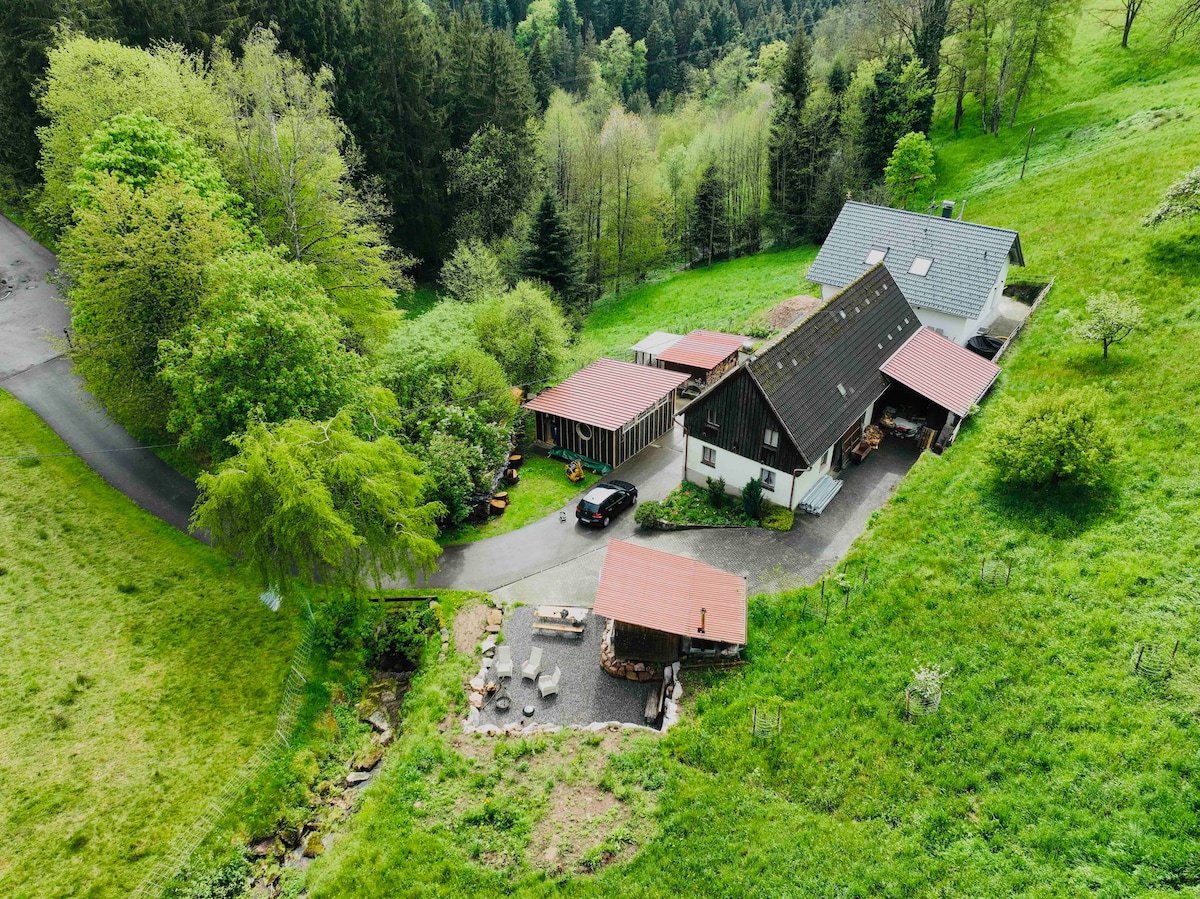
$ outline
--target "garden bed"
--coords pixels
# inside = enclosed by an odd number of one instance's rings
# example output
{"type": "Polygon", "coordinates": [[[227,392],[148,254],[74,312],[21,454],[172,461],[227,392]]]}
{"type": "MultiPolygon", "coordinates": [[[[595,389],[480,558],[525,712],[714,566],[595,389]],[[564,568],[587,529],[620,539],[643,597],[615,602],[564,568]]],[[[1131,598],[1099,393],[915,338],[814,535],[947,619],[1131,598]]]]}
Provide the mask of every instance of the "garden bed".
{"type": "Polygon", "coordinates": [[[642,503],[637,512],[638,525],[652,529],[675,530],[691,527],[728,528],[758,527],[759,523],[746,514],[738,497],[722,494],[719,503],[714,503],[712,495],[706,488],[684,481],[661,502],[648,501],[642,503]]]}

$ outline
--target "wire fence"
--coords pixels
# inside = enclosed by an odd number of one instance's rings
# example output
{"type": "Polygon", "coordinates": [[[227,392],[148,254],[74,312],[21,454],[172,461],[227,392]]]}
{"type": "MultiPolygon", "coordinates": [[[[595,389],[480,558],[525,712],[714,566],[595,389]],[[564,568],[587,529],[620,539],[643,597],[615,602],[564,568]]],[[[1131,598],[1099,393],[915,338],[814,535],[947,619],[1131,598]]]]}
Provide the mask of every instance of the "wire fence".
{"type": "Polygon", "coordinates": [[[257,751],[247,764],[228,781],[220,792],[212,798],[193,822],[174,839],[162,859],[141,883],[133,895],[137,899],[159,899],[175,876],[187,863],[222,818],[226,816],[254,783],[291,743],[308,674],[308,667],[313,645],[314,621],[311,608],[306,605],[306,620],[303,636],[293,655],[286,678],[273,734],[257,751]]]}

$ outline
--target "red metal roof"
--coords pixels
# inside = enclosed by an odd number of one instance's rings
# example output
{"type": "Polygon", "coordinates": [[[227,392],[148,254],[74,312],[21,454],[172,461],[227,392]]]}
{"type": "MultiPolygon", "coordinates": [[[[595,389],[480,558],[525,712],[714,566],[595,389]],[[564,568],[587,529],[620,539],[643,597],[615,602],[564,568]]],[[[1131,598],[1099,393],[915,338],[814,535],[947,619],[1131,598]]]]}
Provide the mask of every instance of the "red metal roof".
{"type": "Polygon", "coordinates": [[[992,385],[1001,370],[996,364],[938,334],[929,327],[920,327],[879,369],[889,377],[905,385],[961,417],[966,417],[971,406],[977,403],[992,385]]]}
{"type": "Polygon", "coordinates": [[[524,407],[537,411],[555,415],[607,430],[617,430],[651,408],[687,380],[686,374],[610,359],[600,359],[528,401],[524,407]]]}
{"type": "Polygon", "coordinates": [[[710,371],[743,346],[745,338],[735,335],[703,330],[694,330],[672,346],[656,355],[660,361],[676,363],[710,371]]]}
{"type": "Polygon", "coordinates": [[[668,633],[736,644],[745,644],[747,637],[747,586],[744,578],[694,560],[619,540],[609,542],[601,573],[593,611],[608,618],[668,633]],[[702,615],[704,609],[704,632],[699,631],[702,615]]]}

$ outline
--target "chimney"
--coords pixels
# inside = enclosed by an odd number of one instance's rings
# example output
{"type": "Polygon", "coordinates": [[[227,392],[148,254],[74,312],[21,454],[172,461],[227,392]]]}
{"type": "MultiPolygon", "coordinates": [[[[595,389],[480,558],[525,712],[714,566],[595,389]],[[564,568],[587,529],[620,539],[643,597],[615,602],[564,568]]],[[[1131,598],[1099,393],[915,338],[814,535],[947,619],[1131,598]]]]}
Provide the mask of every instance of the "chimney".
{"type": "Polygon", "coordinates": [[[706,614],[706,607],[701,609],[700,625],[698,629],[698,633],[705,634],[706,614]]]}
{"type": "Polygon", "coordinates": [[[955,204],[955,201],[951,200],[943,200],[941,207],[941,216],[946,219],[951,219],[953,216],[953,212],[955,204]]]}

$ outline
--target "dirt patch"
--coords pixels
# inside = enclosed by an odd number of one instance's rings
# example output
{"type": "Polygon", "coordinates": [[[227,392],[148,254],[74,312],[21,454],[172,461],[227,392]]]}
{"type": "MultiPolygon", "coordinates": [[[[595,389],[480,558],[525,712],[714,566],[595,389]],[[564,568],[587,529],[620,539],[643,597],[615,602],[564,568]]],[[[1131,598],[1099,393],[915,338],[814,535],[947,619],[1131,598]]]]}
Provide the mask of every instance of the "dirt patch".
{"type": "Polygon", "coordinates": [[[480,641],[485,630],[487,622],[487,615],[490,605],[478,599],[474,599],[467,602],[459,611],[455,619],[453,627],[453,634],[455,651],[460,654],[471,655],[480,641]]]}
{"type": "Polygon", "coordinates": [[[615,844],[607,853],[601,848],[614,833],[629,822],[631,816],[629,808],[612,794],[591,783],[556,783],[549,795],[545,812],[533,829],[526,851],[526,861],[531,867],[554,872],[572,871],[582,868],[590,870],[608,862],[604,855],[615,855],[619,849],[615,844]]]}
{"type": "Polygon", "coordinates": [[[767,313],[765,319],[769,328],[774,331],[782,330],[807,318],[821,306],[823,302],[820,298],[808,295],[797,295],[779,303],[767,313]]]}

